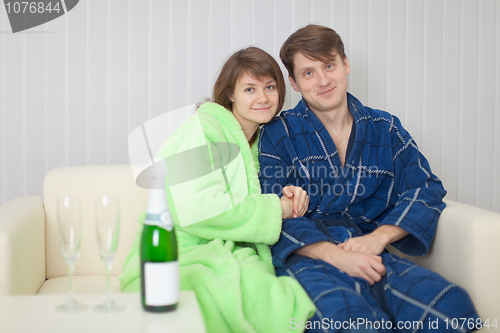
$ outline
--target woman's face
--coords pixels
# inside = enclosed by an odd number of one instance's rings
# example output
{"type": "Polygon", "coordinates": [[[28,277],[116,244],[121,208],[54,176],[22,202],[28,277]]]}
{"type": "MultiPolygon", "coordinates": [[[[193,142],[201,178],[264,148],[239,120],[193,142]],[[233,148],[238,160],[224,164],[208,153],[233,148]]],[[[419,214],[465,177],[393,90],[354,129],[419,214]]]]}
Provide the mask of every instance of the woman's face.
{"type": "Polygon", "coordinates": [[[236,82],[233,94],[229,96],[233,103],[232,112],[241,125],[247,137],[248,132],[253,131],[250,135],[253,135],[259,125],[268,122],[276,115],[279,102],[279,93],[277,89],[276,82],[273,78],[269,77],[259,80],[245,73],[236,82]]]}

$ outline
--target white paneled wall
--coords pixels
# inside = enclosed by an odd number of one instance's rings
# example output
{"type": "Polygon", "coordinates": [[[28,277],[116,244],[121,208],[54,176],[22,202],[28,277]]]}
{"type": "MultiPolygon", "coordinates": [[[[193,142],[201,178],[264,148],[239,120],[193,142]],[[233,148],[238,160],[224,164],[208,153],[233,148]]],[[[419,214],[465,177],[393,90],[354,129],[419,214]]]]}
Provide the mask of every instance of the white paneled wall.
{"type": "MultiPolygon", "coordinates": [[[[259,46],[277,58],[281,44],[296,29],[312,22],[332,27],[343,37],[351,67],[349,90],[367,105],[384,109],[398,116],[429,159],[434,172],[442,178],[451,199],[500,212],[500,2],[493,0],[358,0],[354,1],[302,0],[262,0],[240,1],[218,0],[80,0],[77,6],[66,15],[28,31],[12,34],[4,7],[0,7],[0,205],[18,196],[41,194],[44,175],[55,167],[73,165],[128,163],[127,136],[135,128],[147,120],[171,110],[201,101],[210,95],[214,80],[223,62],[232,52],[249,45],[259,46]]],[[[285,107],[294,106],[300,96],[289,88],[285,107]]]]}

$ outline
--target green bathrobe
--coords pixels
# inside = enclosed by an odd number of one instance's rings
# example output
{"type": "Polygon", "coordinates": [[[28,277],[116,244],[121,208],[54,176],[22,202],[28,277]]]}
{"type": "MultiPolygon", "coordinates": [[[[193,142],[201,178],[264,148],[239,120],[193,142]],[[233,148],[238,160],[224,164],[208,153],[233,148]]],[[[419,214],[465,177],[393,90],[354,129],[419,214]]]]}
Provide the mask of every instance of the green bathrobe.
{"type": "MultiPolygon", "coordinates": [[[[281,206],[278,196],[271,194],[261,194],[258,173],[257,142],[250,147],[240,125],[232,113],[216,103],[205,103],[164,143],[157,156],[167,159],[167,198],[174,221],[178,241],[181,282],[181,290],[195,291],[208,332],[289,332],[299,321],[305,321],[314,314],[315,307],[298,282],[289,277],[276,277],[269,246],[278,240],[281,229],[281,206]],[[182,154],[189,157],[190,163],[181,162],[173,166],[182,154]],[[208,159],[194,153],[206,150],[208,159]],[[183,175],[179,175],[179,170],[184,170],[183,175]],[[172,160],[167,158],[176,155],[172,160]]],[[[140,292],[140,269],[139,248],[144,214],[139,221],[140,227],[120,276],[122,292],[140,292]]]]}

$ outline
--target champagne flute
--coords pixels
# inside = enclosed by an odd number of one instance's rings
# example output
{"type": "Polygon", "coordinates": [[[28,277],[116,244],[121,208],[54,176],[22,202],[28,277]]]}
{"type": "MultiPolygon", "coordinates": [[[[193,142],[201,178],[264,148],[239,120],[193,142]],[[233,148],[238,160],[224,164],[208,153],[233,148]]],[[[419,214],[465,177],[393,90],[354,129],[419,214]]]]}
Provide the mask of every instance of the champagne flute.
{"type": "Polygon", "coordinates": [[[57,198],[57,213],[58,235],[58,242],[64,258],[68,266],[69,286],[69,298],[66,303],[63,304],[56,307],[56,310],[60,312],[67,312],[71,313],[85,311],[89,306],[80,303],[75,300],[74,297],[72,285],[72,277],[74,270],[74,265],[80,254],[80,249],[82,222],[80,198],[75,196],[61,196],[57,198]]]}
{"type": "Polygon", "coordinates": [[[95,198],[95,222],[98,245],[100,257],[104,261],[106,268],[106,280],[107,296],[105,301],[93,308],[95,311],[102,312],[117,312],[125,309],[124,305],[115,301],[111,298],[110,281],[110,271],[117,252],[120,228],[120,214],[119,199],[117,196],[103,195],[95,198]]]}

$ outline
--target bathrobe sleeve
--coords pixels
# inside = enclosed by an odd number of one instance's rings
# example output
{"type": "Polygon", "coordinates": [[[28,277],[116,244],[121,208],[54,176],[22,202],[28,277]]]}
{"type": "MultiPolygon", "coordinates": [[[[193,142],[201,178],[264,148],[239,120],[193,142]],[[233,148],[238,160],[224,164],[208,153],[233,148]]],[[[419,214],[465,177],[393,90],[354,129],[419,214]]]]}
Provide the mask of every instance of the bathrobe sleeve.
{"type": "MultiPolygon", "coordinates": [[[[212,114],[202,113],[189,119],[164,145],[157,156],[167,158],[167,200],[177,227],[190,234],[208,240],[219,239],[243,242],[273,244],[278,240],[281,228],[281,204],[277,195],[261,193],[257,175],[257,167],[247,142],[240,128],[241,133],[234,130],[236,119],[215,118],[212,114]]],[[[235,117],[230,113],[228,117],[235,117]]]]}
{"type": "Polygon", "coordinates": [[[390,131],[393,154],[393,160],[395,176],[394,183],[397,200],[393,208],[384,218],[381,224],[398,226],[407,231],[411,235],[391,244],[396,248],[407,255],[423,255],[428,252],[436,231],[438,219],[445,205],[442,199],[447,194],[439,178],[432,173],[427,159],[422,155],[412,137],[403,127],[397,117],[393,116],[390,131]]]}
{"type": "MultiPolygon", "coordinates": [[[[282,188],[287,185],[286,171],[290,168],[293,157],[294,149],[290,147],[285,151],[278,151],[272,141],[277,137],[285,137],[284,129],[276,124],[273,128],[273,136],[267,131],[265,125],[260,134],[259,149],[259,159],[260,169],[259,178],[263,193],[274,193],[280,196],[282,195],[282,188]]],[[[273,263],[275,267],[283,267],[289,255],[304,246],[324,241],[332,241],[316,222],[312,221],[305,217],[287,219],[283,222],[280,241],[271,247],[273,258],[273,263]]],[[[309,196],[310,201],[308,209],[309,211],[318,204],[316,196],[309,196]]]]}

